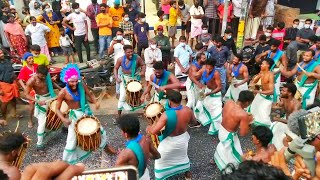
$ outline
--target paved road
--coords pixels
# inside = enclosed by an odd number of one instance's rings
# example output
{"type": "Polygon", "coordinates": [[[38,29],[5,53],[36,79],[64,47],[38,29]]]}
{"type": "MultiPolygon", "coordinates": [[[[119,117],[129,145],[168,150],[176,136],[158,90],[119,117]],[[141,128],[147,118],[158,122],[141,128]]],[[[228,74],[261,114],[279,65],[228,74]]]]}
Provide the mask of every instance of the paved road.
{"type": "MultiPolygon", "coordinates": [[[[192,163],[191,168],[193,175],[193,179],[198,179],[205,180],[214,179],[219,176],[219,172],[216,167],[209,164],[209,161],[213,156],[214,151],[218,142],[218,138],[208,135],[207,132],[209,127],[201,127],[196,129],[190,129],[189,131],[191,138],[189,144],[189,157],[192,163]]],[[[23,132],[29,135],[32,141],[24,160],[23,167],[31,163],[38,162],[45,162],[57,160],[62,158],[62,154],[64,147],[67,134],[59,130],[48,135],[46,139],[46,145],[47,157],[39,157],[35,156],[36,130],[35,126],[32,130],[26,128],[27,121],[25,117],[20,123],[20,132],[23,132]]],[[[116,126],[112,125],[112,119],[116,116],[110,115],[105,116],[98,116],[102,125],[107,131],[109,142],[112,146],[119,148],[124,148],[124,140],[120,133],[120,129],[116,126]]],[[[96,168],[100,168],[101,162],[101,153],[95,151],[90,157],[83,162],[89,169],[96,168]]],[[[251,136],[248,136],[240,139],[244,150],[251,148],[252,150],[251,136]]],[[[108,156],[104,160],[108,167],[112,167],[115,163],[116,157],[107,155],[108,156]]],[[[9,120],[9,126],[6,128],[0,128],[0,132],[8,129],[9,127],[12,131],[15,128],[17,120],[9,120]]],[[[145,121],[141,120],[142,125],[141,126],[144,132],[146,125],[145,121]]],[[[183,179],[182,176],[172,177],[171,179],[183,179]]],[[[150,165],[153,169],[153,164],[151,161],[150,165]]],[[[24,110],[25,114],[28,111],[24,110]]]]}

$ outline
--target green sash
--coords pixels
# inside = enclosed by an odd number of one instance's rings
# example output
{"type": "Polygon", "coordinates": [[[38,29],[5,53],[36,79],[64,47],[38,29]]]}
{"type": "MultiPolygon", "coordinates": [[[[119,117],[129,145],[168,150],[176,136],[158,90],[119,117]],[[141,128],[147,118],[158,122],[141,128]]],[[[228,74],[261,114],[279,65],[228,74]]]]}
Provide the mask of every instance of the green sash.
{"type": "Polygon", "coordinates": [[[45,79],[47,86],[51,99],[52,98],[56,97],[56,95],[54,91],[52,82],[50,74],[48,73],[46,77],[46,81],[45,79]]]}
{"type": "Polygon", "coordinates": [[[161,141],[165,139],[167,137],[175,130],[177,123],[177,115],[175,110],[169,110],[165,111],[165,112],[167,116],[167,122],[165,128],[165,130],[164,130],[162,135],[160,137],[159,135],[159,140],[161,141]]]}
{"type": "Polygon", "coordinates": [[[136,63],[137,55],[135,54],[133,54],[131,62],[132,61],[133,61],[132,64],[133,62],[131,69],[131,77],[134,77],[136,72],[137,62],[136,63]]]}
{"type": "Polygon", "coordinates": [[[235,147],[234,142],[234,136],[237,136],[237,133],[229,132],[228,137],[227,135],[227,139],[226,139],[221,143],[227,143],[225,142],[231,141],[232,156],[236,159],[238,163],[242,162],[241,156],[240,154],[235,147]]]}
{"type": "Polygon", "coordinates": [[[80,94],[80,103],[81,111],[87,114],[88,115],[92,115],[92,112],[89,105],[87,105],[87,103],[85,91],[81,80],[78,84],[78,86],[80,94]]]}
{"type": "MultiPolygon", "coordinates": [[[[160,84],[158,85],[160,86],[164,86],[168,84],[169,77],[171,74],[171,72],[166,71],[165,70],[162,78],[161,78],[162,80],[160,84]]],[[[161,101],[163,99],[164,93],[165,92],[161,91],[157,94],[159,94],[158,99],[159,97],[159,101],[161,101]]],[[[156,80],[156,77],[155,78],[156,80]]]]}
{"type": "MultiPolygon", "coordinates": [[[[270,71],[274,71],[273,70],[276,66],[283,54],[283,50],[282,52],[279,48],[276,53],[272,59],[274,60],[274,64],[273,65],[270,69],[270,71]]],[[[270,51],[267,56],[269,59],[271,55],[271,51],[270,51]]]]}
{"type": "Polygon", "coordinates": [[[127,145],[127,148],[133,151],[138,161],[138,165],[139,177],[142,177],[144,174],[145,164],[145,160],[143,150],[139,143],[133,141],[131,142],[127,145]]]}
{"type": "MultiPolygon", "coordinates": [[[[306,69],[304,69],[308,72],[312,72],[315,68],[315,67],[319,65],[319,62],[314,62],[311,66],[306,69]]],[[[301,80],[300,79],[299,85],[300,87],[304,86],[305,83],[308,78],[305,74],[303,74],[301,80]]]]}

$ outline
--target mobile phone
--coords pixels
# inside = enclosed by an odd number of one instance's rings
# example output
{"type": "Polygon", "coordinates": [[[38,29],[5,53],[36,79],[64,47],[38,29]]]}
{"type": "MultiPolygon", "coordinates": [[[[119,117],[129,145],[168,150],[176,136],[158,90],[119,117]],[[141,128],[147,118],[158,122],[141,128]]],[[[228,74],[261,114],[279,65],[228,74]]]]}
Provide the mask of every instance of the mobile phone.
{"type": "Polygon", "coordinates": [[[102,169],[89,170],[85,171],[80,175],[76,176],[73,177],[72,180],[138,180],[139,177],[138,176],[137,168],[133,166],[121,166],[123,167],[118,167],[102,169]]]}

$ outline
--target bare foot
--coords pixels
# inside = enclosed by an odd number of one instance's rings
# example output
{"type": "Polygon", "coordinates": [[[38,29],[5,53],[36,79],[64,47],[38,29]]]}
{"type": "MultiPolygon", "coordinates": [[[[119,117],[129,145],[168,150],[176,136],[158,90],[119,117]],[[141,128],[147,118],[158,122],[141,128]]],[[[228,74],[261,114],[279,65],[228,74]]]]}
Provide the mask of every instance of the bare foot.
{"type": "Polygon", "coordinates": [[[192,179],[192,175],[190,171],[186,171],[188,172],[185,172],[185,179],[187,180],[191,180],[192,179]]]}
{"type": "Polygon", "coordinates": [[[7,121],[5,120],[0,120],[0,126],[7,126],[7,121]]]}
{"type": "Polygon", "coordinates": [[[109,145],[106,145],[106,147],[104,149],[105,152],[109,154],[114,155],[118,153],[118,151],[114,148],[109,145]]]}
{"type": "Polygon", "coordinates": [[[216,164],[214,160],[212,158],[209,162],[212,166],[216,166],[216,164]]]}
{"type": "Polygon", "coordinates": [[[28,128],[31,128],[29,129],[33,128],[33,124],[34,125],[32,121],[28,121],[28,128]]]}

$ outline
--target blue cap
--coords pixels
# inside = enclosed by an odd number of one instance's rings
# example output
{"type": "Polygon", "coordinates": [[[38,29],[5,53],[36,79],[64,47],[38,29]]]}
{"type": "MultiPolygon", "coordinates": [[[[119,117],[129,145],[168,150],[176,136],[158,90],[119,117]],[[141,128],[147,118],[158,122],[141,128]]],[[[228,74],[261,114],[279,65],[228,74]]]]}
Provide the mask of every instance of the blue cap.
{"type": "Polygon", "coordinates": [[[120,0],[115,0],[114,3],[114,4],[119,5],[120,5],[120,0]]]}
{"type": "Polygon", "coordinates": [[[29,52],[27,52],[23,55],[22,59],[25,60],[29,59],[27,58],[29,57],[33,57],[33,54],[29,52]]]}

